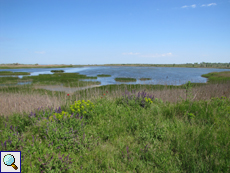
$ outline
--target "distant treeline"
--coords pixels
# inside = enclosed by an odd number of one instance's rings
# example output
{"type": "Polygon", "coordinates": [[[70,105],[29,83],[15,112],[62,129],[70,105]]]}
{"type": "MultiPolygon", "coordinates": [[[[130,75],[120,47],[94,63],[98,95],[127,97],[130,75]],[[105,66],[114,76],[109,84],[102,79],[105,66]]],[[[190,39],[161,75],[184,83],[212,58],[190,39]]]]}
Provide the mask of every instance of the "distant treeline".
{"type": "Polygon", "coordinates": [[[197,68],[230,68],[230,62],[228,63],[213,63],[203,62],[201,63],[194,63],[178,64],[106,64],[103,66],[144,66],[151,67],[149,66],[154,67],[180,67],[197,68]]]}

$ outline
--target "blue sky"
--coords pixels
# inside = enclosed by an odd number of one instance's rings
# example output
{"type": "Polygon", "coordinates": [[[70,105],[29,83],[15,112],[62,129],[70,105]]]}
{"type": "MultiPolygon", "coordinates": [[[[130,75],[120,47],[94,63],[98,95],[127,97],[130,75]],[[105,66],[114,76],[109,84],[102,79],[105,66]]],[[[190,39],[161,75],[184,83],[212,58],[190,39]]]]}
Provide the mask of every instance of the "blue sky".
{"type": "Polygon", "coordinates": [[[206,62],[230,62],[230,0],[0,0],[0,63],[48,64],[93,64],[126,63],[160,64],[206,62]]]}

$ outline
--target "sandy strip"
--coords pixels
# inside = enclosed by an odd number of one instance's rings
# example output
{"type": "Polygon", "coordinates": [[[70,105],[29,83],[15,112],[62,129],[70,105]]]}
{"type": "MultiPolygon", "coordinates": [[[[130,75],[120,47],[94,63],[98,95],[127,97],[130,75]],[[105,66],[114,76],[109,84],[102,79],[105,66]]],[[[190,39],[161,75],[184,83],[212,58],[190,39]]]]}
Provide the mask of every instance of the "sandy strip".
{"type": "Polygon", "coordinates": [[[87,89],[90,88],[99,87],[102,85],[94,85],[83,87],[66,87],[58,85],[40,85],[33,87],[36,89],[44,89],[52,91],[63,91],[67,93],[72,93],[76,91],[87,89]]]}

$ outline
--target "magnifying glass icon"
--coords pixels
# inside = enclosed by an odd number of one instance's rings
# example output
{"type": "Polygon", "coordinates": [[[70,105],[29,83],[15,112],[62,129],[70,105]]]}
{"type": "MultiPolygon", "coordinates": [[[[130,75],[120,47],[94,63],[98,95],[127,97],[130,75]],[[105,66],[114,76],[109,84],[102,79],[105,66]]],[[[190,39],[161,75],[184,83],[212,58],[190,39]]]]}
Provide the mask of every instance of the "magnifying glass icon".
{"type": "Polygon", "coordinates": [[[4,156],[3,160],[4,164],[8,166],[12,166],[16,171],[18,168],[14,163],[15,163],[15,159],[13,155],[9,154],[8,154],[4,156]]]}

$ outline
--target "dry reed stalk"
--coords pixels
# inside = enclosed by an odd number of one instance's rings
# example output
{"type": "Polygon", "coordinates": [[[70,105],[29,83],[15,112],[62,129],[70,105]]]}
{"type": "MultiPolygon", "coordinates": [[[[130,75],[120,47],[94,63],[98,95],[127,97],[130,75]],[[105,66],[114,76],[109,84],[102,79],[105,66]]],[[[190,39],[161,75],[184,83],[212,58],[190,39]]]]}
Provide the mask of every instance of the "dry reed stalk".
{"type": "Polygon", "coordinates": [[[197,93],[196,97],[192,100],[208,100],[212,98],[213,97],[221,97],[223,96],[229,98],[230,96],[230,83],[225,83],[227,84],[208,84],[204,86],[197,87],[193,89],[193,94],[194,96],[196,92],[197,93]]]}
{"type": "MultiPolygon", "coordinates": [[[[230,83],[225,83],[227,84],[207,84],[203,86],[198,86],[191,89],[191,100],[195,101],[202,100],[208,100],[212,98],[213,97],[221,97],[223,96],[229,98],[230,96],[230,83]]],[[[167,89],[167,87],[161,90],[153,90],[147,89],[143,87],[142,89],[136,90],[136,93],[145,89],[147,93],[152,95],[156,98],[162,99],[163,102],[167,101],[171,103],[175,103],[180,101],[182,100],[186,100],[187,96],[186,95],[186,89],[167,89]]],[[[88,90],[87,97],[84,97],[84,99],[91,99],[92,101],[99,98],[104,97],[103,93],[102,95],[99,88],[94,88],[88,90]]],[[[123,89],[118,88],[118,89],[107,94],[106,92],[105,92],[107,99],[112,100],[116,98],[121,97],[123,93],[124,94],[125,90],[123,89]]],[[[76,96],[76,100],[81,99],[83,98],[80,95],[76,96]]]]}
{"type": "Polygon", "coordinates": [[[0,105],[1,107],[0,112],[0,116],[6,116],[10,115],[14,113],[29,113],[40,107],[58,107],[64,104],[65,102],[66,101],[53,96],[34,94],[36,93],[32,94],[14,93],[0,93],[0,105]]]}
{"type": "MultiPolygon", "coordinates": [[[[5,116],[9,115],[13,113],[21,113],[25,112],[28,113],[40,107],[58,107],[62,105],[67,103],[68,97],[66,96],[64,97],[60,95],[56,97],[55,96],[41,95],[33,93],[29,94],[17,93],[0,93],[0,104],[1,108],[0,110],[0,114],[5,116]]],[[[212,97],[219,97],[223,96],[229,98],[230,96],[230,82],[225,84],[207,84],[203,86],[195,87],[191,90],[192,95],[191,99],[194,101],[203,100],[208,100],[212,97]]],[[[147,92],[157,98],[161,99],[165,102],[166,101],[173,103],[175,103],[182,100],[186,100],[186,89],[169,89],[168,90],[166,86],[164,90],[152,90],[146,89],[147,92]]],[[[125,90],[120,88],[112,92],[106,93],[106,91],[102,92],[100,88],[88,88],[87,91],[87,95],[83,95],[83,96],[78,93],[74,93],[76,96],[76,100],[85,99],[85,100],[90,99],[88,100],[94,101],[99,98],[103,99],[105,97],[110,100],[114,100],[116,98],[120,97],[124,94],[125,90]],[[102,94],[105,93],[105,95],[102,94]]],[[[136,93],[145,89],[143,86],[140,90],[136,90],[136,93]]]]}

